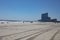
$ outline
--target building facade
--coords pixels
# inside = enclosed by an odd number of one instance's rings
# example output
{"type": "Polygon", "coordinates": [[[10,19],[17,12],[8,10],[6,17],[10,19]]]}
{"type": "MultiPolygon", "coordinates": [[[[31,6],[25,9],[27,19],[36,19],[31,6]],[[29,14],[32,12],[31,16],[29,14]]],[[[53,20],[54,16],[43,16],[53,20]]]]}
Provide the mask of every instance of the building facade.
{"type": "Polygon", "coordinates": [[[52,18],[48,17],[48,13],[45,13],[41,15],[41,21],[50,21],[51,19],[52,18]]]}

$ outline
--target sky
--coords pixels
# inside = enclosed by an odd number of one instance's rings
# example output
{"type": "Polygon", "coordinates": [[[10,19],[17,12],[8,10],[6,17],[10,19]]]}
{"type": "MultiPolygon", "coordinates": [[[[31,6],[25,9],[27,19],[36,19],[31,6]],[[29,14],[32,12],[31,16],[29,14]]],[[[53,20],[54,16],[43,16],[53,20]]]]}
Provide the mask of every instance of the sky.
{"type": "Polygon", "coordinates": [[[0,19],[4,19],[15,20],[36,20],[41,19],[41,14],[48,12],[49,18],[50,16],[53,20],[53,18],[58,18],[56,19],[60,20],[60,0],[0,0],[0,19]]]}

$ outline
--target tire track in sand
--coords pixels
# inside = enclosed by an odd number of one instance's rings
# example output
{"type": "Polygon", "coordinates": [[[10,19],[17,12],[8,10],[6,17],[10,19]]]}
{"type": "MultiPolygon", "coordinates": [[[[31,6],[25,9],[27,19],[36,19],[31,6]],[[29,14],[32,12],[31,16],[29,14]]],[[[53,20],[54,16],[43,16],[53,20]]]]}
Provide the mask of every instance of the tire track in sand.
{"type": "Polygon", "coordinates": [[[55,36],[59,33],[60,30],[58,30],[52,37],[50,40],[54,40],[55,36]]]}
{"type": "Polygon", "coordinates": [[[50,29],[45,29],[33,34],[25,36],[21,38],[15,39],[16,40],[26,40],[24,39],[28,40],[31,40],[39,35],[49,31],[53,29],[54,28],[48,28],[50,29]]]}
{"type": "MultiPolygon", "coordinates": [[[[42,34],[43,35],[52,31],[51,29],[50,31],[40,34],[39,34],[27,39],[25,40],[35,40],[33,39],[37,40],[46,40],[48,38],[48,40],[51,38],[48,37],[44,37],[41,39],[39,36],[41,35],[42,38],[42,34]],[[38,37],[37,39],[35,38],[38,37]]],[[[56,33],[56,32],[57,31],[53,32],[56,33]]],[[[50,37],[51,37],[51,36],[50,35],[50,37]]]]}

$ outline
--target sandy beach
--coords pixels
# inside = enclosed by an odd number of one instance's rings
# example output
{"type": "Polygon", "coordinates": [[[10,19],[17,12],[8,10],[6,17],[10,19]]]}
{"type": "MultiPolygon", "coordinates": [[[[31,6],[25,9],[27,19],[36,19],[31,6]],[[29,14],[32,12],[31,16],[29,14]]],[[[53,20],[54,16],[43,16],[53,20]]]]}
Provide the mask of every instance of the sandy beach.
{"type": "Polygon", "coordinates": [[[32,23],[26,22],[25,23],[21,22],[10,22],[8,23],[4,22],[4,24],[1,24],[0,22],[0,40],[60,40],[60,23],[46,22],[36,22],[32,23]]]}

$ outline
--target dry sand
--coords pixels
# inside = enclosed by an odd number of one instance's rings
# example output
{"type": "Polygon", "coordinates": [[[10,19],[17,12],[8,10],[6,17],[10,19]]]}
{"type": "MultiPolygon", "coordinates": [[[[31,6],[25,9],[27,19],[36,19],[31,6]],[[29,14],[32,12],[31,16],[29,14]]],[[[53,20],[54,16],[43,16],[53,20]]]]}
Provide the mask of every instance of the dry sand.
{"type": "Polygon", "coordinates": [[[51,23],[47,22],[39,22],[29,23],[15,22],[9,22],[8,25],[5,21],[4,24],[0,24],[0,40],[60,40],[60,23],[55,23],[57,24],[50,22],[51,23]]]}

